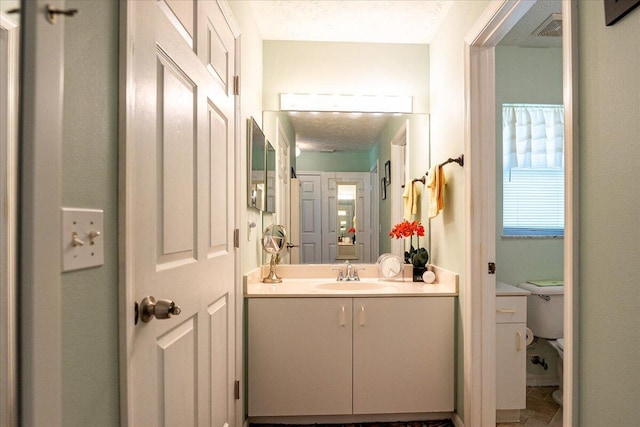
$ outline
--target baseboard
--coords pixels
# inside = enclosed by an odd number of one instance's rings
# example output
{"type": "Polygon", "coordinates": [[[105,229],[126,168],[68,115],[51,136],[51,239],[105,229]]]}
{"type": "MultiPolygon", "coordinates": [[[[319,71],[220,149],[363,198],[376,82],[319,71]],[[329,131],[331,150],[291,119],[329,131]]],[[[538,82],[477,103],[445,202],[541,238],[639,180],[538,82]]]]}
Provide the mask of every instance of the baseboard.
{"type": "Polygon", "coordinates": [[[527,373],[526,380],[526,386],[535,386],[539,387],[548,386],[559,386],[559,379],[557,375],[547,375],[535,374],[527,373]]]}
{"type": "Polygon", "coordinates": [[[460,418],[457,413],[453,413],[451,419],[455,427],[464,427],[464,423],[460,418]]]}
{"type": "MultiPolygon", "coordinates": [[[[354,415],[329,415],[307,416],[269,416],[249,417],[248,422],[259,424],[297,424],[301,425],[314,424],[342,424],[357,423],[380,422],[405,422],[421,420],[427,421],[432,420],[438,420],[453,419],[456,415],[450,412],[437,412],[435,413],[388,414],[354,415]]],[[[457,424],[453,421],[456,427],[464,427],[463,424],[457,424]]]]}

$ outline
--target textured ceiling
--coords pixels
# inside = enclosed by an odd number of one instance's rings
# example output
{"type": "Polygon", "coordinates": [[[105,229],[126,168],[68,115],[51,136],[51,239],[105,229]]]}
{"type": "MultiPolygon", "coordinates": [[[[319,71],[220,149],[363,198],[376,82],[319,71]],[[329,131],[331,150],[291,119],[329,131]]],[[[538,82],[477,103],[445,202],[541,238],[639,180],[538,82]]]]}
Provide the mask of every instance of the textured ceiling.
{"type": "Polygon", "coordinates": [[[416,0],[412,1],[398,0],[377,0],[373,1],[359,0],[324,1],[308,0],[259,0],[250,2],[262,38],[266,40],[330,41],[345,42],[412,43],[426,44],[430,43],[451,4],[451,0],[416,0]]]}
{"type": "Polygon", "coordinates": [[[371,113],[340,113],[322,112],[318,113],[302,112],[286,113],[295,132],[297,145],[303,151],[367,152],[370,150],[391,114],[371,113]]]}

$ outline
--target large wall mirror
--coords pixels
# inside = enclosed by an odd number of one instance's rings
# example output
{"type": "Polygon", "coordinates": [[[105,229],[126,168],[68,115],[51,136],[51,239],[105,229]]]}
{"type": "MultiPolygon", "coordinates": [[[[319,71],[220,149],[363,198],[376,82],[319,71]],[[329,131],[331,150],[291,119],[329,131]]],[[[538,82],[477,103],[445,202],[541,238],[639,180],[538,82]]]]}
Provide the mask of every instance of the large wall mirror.
{"type": "Polygon", "coordinates": [[[285,133],[286,139],[291,142],[289,154],[292,172],[290,194],[277,197],[291,197],[289,212],[277,212],[280,223],[287,214],[292,219],[289,240],[298,247],[291,248],[291,259],[308,264],[319,264],[345,262],[375,263],[381,253],[392,252],[392,242],[388,235],[397,212],[402,216],[402,185],[406,179],[423,175],[428,170],[429,134],[429,118],[426,114],[265,111],[262,118],[267,139],[277,141],[281,139],[279,133],[285,133]],[[385,175],[385,165],[391,161],[392,183],[384,187],[385,199],[381,198],[381,180],[385,175]],[[416,166],[411,170],[410,146],[419,147],[426,159],[415,160],[416,166]]]}

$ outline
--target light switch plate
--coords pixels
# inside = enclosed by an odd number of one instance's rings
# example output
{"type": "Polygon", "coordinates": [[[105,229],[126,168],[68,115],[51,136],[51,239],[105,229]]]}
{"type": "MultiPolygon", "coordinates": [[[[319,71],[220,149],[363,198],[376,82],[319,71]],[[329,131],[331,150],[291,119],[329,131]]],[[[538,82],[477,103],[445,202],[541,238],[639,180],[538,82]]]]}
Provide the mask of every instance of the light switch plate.
{"type": "Polygon", "coordinates": [[[104,264],[104,255],[103,210],[91,209],[67,208],[62,208],[62,213],[63,271],[70,271],[99,266],[104,264]]]}

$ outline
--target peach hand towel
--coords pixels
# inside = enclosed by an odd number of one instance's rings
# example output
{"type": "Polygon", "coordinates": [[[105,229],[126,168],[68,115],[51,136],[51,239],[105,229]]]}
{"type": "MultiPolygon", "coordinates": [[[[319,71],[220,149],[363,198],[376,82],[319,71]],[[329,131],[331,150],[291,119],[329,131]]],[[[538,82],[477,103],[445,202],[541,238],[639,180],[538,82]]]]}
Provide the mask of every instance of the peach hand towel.
{"type": "Polygon", "coordinates": [[[419,184],[422,184],[419,182],[413,182],[412,180],[408,180],[405,184],[405,189],[403,195],[403,218],[407,220],[411,220],[411,216],[419,214],[420,199],[421,191],[419,184]]]}
{"type": "Polygon", "coordinates": [[[428,218],[433,218],[437,216],[440,211],[444,209],[444,190],[446,183],[446,178],[443,170],[440,165],[435,165],[430,170],[428,175],[427,186],[429,190],[429,199],[428,218]]]}

